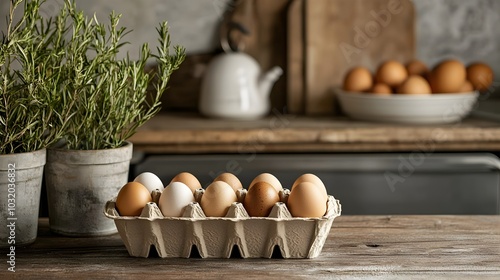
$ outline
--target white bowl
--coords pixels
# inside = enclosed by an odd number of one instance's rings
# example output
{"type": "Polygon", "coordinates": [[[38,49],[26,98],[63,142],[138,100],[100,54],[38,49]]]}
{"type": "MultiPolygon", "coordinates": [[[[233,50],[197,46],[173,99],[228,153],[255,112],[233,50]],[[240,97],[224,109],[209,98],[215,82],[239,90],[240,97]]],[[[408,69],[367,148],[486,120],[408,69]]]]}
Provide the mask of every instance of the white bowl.
{"type": "Polygon", "coordinates": [[[394,122],[399,123],[424,124],[429,124],[450,123],[459,121],[470,113],[479,95],[479,92],[438,94],[424,95],[407,95],[403,94],[379,95],[367,93],[347,92],[340,89],[335,89],[344,113],[354,119],[369,121],[394,122]]]}

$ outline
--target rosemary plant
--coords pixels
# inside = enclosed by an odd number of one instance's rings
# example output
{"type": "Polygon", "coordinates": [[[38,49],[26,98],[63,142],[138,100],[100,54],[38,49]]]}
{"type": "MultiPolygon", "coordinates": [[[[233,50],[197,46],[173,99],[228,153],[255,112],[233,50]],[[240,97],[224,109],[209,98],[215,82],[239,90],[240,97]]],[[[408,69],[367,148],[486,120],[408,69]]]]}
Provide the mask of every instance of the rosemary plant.
{"type": "Polygon", "coordinates": [[[120,16],[112,12],[109,17],[109,24],[105,25],[100,23],[95,15],[91,18],[85,17],[82,11],[77,10],[74,1],[66,0],[63,8],[57,18],[59,45],[54,47],[64,46],[65,52],[61,67],[64,73],[64,83],[59,83],[60,90],[69,100],[74,101],[74,116],[68,120],[65,132],[66,148],[77,150],[89,150],[115,148],[124,145],[125,140],[132,136],[140,126],[159,112],[161,103],[160,99],[167,86],[171,74],[185,59],[185,49],[179,46],[173,48],[174,53],[171,55],[169,30],[166,22],[161,23],[157,29],[159,45],[155,54],[143,43],[138,61],[131,60],[128,55],[123,60],[117,57],[121,47],[125,44],[122,39],[129,31],[123,27],[118,27],[120,16]],[[154,60],[157,66],[156,70],[149,73],[144,70],[148,60],[154,60]],[[154,82],[154,90],[152,94],[147,88],[154,82]]]}
{"type": "Polygon", "coordinates": [[[5,154],[29,152],[44,148],[60,139],[71,115],[72,104],[59,93],[58,84],[62,76],[59,66],[64,50],[62,45],[57,46],[53,44],[57,34],[56,27],[51,19],[46,20],[41,18],[39,11],[44,1],[40,0],[25,1],[19,0],[10,0],[10,10],[7,19],[7,32],[2,34],[0,52],[0,154],[5,154]],[[20,21],[14,22],[14,14],[24,1],[24,10],[20,21]]]}
{"type": "Polygon", "coordinates": [[[47,147],[64,137],[67,149],[103,149],[120,147],[142,125],[160,111],[161,97],[167,86],[170,76],[179,66],[185,58],[185,50],[179,46],[174,47],[171,55],[169,33],[167,23],[163,21],[157,29],[159,44],[155,55],[147,45],[143,43],[138,61],[129,60],[128,53],[125,59],[117,59],[120,48],[124,45],[123,38],[129,31],[125,28],[118,27],[120,15],[110,14],[108,25],[100,24],[96,16],[87,19],[82,12],[77,10],[74,0],[66,0],[57,17],[45,19],[41,17],[39,11],[45,0],[11,0],[7,31],[2,37],[0,55],[0,154],[27,152],[47,147]],[[24,10],[21,20],[14,23],[15,10],[24,2],[24,10]],[[157,63],[157,69],[149,73],[144,70],[150,59],[157,63]],[[147,91],[150,84],[154,84],[154,92],[147,91]]]}

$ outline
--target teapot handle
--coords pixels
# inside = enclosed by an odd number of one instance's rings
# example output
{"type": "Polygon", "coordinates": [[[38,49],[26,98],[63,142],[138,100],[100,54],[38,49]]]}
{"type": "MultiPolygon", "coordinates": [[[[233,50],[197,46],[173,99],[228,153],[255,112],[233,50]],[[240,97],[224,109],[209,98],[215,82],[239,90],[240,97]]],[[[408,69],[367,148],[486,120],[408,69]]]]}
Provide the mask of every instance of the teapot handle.
{"type": "Polygon", "coordinates": [[[244,51],[246,45],[251,39],[247,37],[253,32],[255,36],[256,13],[255,4],[255,0],[234,0],[228,4],[229,6],[224,16],[222,24],[220,28],[220,36],[221,46],[226,53],[244,51]]]}
{"type": "Polygon", "coordinates": [[[230,21],[229,23],[223,25],[221,32],[221,46],[225,53],[244,51],[245,46],[244,42],[245,41],[241,40],[237,43],[232,39],[232,35],[234,31],[238,31],[245,35],[250,35],[250,31],[242,24],[234,21],[230,21]]]}

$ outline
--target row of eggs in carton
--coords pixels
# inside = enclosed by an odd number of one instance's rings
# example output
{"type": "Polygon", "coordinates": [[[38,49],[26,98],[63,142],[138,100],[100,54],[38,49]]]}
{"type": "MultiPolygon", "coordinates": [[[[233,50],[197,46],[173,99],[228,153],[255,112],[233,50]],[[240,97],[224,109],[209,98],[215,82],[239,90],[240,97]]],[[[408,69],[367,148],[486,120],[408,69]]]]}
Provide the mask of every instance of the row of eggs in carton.
{"type": "Polygon", "coordinates": [[[166,187],[154,173],[146,172],[136,177],[133,182],[126,183],[120,190],[116,198],[115,207],[120,216],[140,216],[145,206],[153,201],[152,193],[158,189],[161,193],[157,201],[159,209],[164,217],[182,217],[186,207],[194,202],[198,202],[206,217],[225,217],[234,202],[241,202],[249,217],[268,217],[274,205],[279,202],[284,202],[292,217],[311,218],[318,218],[323,216],[327,210],[328,195],[324,183],[314,174],[304,174],[297,178],[291,188],[286,194],[280,182],[273,174],[263,173],[254,178],[246,190],[238,178],[230,173],[221,173],[204,191],[199,181],[192,173],[183,172],[176,175],[166,187]]]}
{"type": "Polygon", "coordinates": [[[148,257],[153,247],[160,258],[179,257],[189,258],[195,248],[201,258],[228,258],[232,256],[232,252],[237,248],[242,258],[271,258],[278,247],[283,258],[314,258],[319,255],[327,238],[334,219],[341,215],[341,204],[332,196],[326,194],[326,189],[322,181],[314,174],[305,174],[299,177],[290,189],[284,189],[276,177],[267,173],[259,174],[245,190],[237,177],[229,173],[221,174],[204,190],[196,177],[189,173],[183,172],[174,177],[164,189],[160,178],[151,173],[140,174],[134,181],[124,185],[116,198],[107,202],[104,214],[115,222],[119,233],[130,255],[137,257],[148,257]]]}

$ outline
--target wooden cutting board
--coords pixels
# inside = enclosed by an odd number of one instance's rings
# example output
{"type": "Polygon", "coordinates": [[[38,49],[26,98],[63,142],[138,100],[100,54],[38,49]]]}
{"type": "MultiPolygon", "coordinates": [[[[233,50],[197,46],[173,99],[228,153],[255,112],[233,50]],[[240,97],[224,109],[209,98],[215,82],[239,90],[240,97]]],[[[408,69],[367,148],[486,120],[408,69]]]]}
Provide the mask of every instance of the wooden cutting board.
{"type": "MultiPolygon", "coordinates": [[[[256,59],[264,72],[275,66],[281,66],[286,74],[287,60],[286,53],[287,47],[286,43],[287,29],[286,20],[287,10],[290,0],[245,0],[241,1],[236,1],[231,17],[233,21],[240,22],[250,28],[250,35],[239,37],[244,46],[244,51],[256,59]]],[[[272,107],[280,111],[287,111],[286,104],[286,75],[283,75],[275,84],[272,90],[271,97],[272,107]]]]}
{"type": "Polygon", "coordinates": [[[304,66],[304,43],[305,39],[304,34],[304,0],[292,0],[288,9],[287,18],[287,44],[288,48],[287,59],[287,106],[290,113],[297,114],[303,114],[305,111],[305,103],[304,66]]]}
{"type": "Polygon", "coordinates": [[[306,114],[330,114],[335,111],[333,88],[340,85],[346,72],[351,68],[359,65],[367,67],[373,72],[382,61],[390,59],[406,62],[413,58],[415,51],[414,8],[411,0],[293,0],[297,2],[303,2],[303,10],[297,8],[300,4],[291,3],[288,15],[288,38],[294,38],[294,43],[289,41],[288,48],[288,65],[289,69],[288,88],[299,87],[290,83],[300,83],[289,75],[296,75],[303,73],[298,79],[303,81],[302,95],[298,90],[289,90],[287,98],[291,108],[297,109],[300,113],[301,101],[306,114]],[[295,21],[302,21],[303,27],[303,36],[301,29],[290,23],[295,21]],[[296,42],[302,37],[303,47],[296,42]]]}

